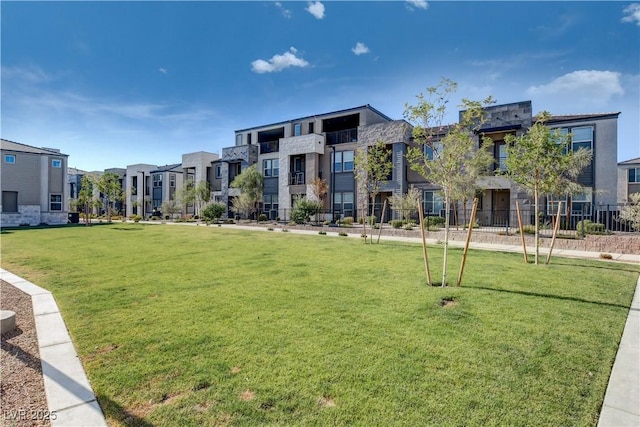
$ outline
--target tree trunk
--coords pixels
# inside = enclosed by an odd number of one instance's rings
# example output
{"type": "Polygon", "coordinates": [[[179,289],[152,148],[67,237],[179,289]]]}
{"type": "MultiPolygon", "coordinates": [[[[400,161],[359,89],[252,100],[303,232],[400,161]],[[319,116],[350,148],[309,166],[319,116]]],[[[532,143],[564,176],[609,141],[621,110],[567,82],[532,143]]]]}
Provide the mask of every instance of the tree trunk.
{"type": "Polygon", "coordinates": [[[449,227],[450,217],[449,206],[450,202],[449,197],[450,199],[449,190],[445,188],[445,230],[443,260],[442,287],[446,287],[447,271],[448,245],[450,226],[449,227]]]}
{"type": "Polygon", "coordinates": [[[539,225],[539,193],[537,184],[534,188],[534,213],[535,217],[534,219],[535,235],[534,233],[535,239],[535,264],[538,265],[539,263],[539,248],[540,244],[539,225]]]}

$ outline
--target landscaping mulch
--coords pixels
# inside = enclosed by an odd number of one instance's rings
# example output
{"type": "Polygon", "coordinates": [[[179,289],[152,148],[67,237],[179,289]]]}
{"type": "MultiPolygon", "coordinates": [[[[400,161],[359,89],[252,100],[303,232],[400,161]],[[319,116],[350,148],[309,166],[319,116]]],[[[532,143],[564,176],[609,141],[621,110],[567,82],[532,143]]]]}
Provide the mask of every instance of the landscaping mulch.
{"type": "Polygon", "coordinates": [[[10,310],[16,313],[16,328],[1,335],[1,343],[0,365],[1,369],[0,384],[0,426],[34,426],[43,427],[50,426],[48,407],[45,392],[31,297],[3,280],[0,284],[0,307],[4,310],[10,310]]]}

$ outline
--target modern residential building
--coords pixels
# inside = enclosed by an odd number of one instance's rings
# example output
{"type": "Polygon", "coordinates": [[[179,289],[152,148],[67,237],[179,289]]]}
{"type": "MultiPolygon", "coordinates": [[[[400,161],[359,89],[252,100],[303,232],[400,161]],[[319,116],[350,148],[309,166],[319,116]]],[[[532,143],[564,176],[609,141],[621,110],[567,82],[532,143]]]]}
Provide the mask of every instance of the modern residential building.
{"type": "Polygon", "coordinates": [[[640,193],[640,157],[621,162],[617,164],[618,168],[618,204],[629,203],[629,196],[633,193],[640,193]]]}
{"type": "Polygon", "coordinates": [[[0,179],[2,193],[1,216],[1,223],[3,227],[10,226],[48,224],[64,224],[68,222],[68,212],[69,186],[67,180],[67,165],[68,155],[60,153],[57,149],[35,147],[7,140],[1,139],[0,144],[2,161],[0,179]]]}
{"type": "MultiPolygon", "coordinates": [[[[215,185],[214,183],[215,179],[214,163],[217,163],[219,158],[218,154],[202,151],[182,154],[183,185],[197,185],[202,182],[208,182],[212,189],[215,185]]],[[[194,203],[186,206],[186,213],[189,215],[196,215],[197,206],[194,203]]]]}
{"type": "Polygon", "coordinates": [[[152,212],[161,211],[161,207],[163,203],[171,200],[175,200],[177,195],[176,193],[183,185],[183,169],[181,164],[173,164],[160,167],[150,172],[152,184],[151,201],[152,212]]]}
{"type": "Polygon", "coordinates": [[[149,216],[153,210],[152,205],[151,191],[152,181],[151,172],[157,170],[159,166],[148,164],[135,164],[126,166],[125,178],[126,176],[125,194],[126,216],[139,215],[143,217],[149,216]]]}
{"type": "MultiPolygon", "coordinates": [[[[223,148],[221,161],[215,165],[216,176],[220,178],[220,190],[214,192],[216,199],[225,203],[230,208],[238,191],[229,187],[230,182],[248,166],[257,163],[264,176],[265,183],[262,211],[272,218],[286,219],[296,197],[313,197],[312,182],[317,178],[326,180],[329,190],[324,205],[328,218],[358,216],[359,209],[367,204],[363,191],[359,192],[354,173],[355,153],[382,140],[387,144],[394,169],[376,201],[378,217],[383,201],[394,194],[403,194],[412,186],[422,190],[424,211],[430,215],[444,215],[444,205],[438,186],[411,170],[405,156],[407,147],[413,144],[411,124],[403,120],[393,120],[369,105],[243,129],[235,132],[235,146],[223,148]]],[[[615,205],[617,198],[617,184],[615,175],[609,172],[615,169],[617,148],[617,120],[619,113],[552,116],[547,125],[572,136],[568,149],[588,148],[593,154],[592,164],[581,173],[578,181],[588,190],[581,194],[568,195],[565,201],[569,208],[563,214],[575,217],[591,216],[604,206],[615,205]]],[[[494,141],[495,172],[504,167],[506,158],[505,135],[520,135],[526,132],[535,121],[530,100],[514,103],[492,106],[485,109],[487,122],[478,132],[490,137],[494,141]]],[[[501,225],[509,222],[517,201],[522,206],[531,206],[530,197],[509,180],[496,173],[478,181],[480,203],[477,221],[483,225],[501,225]]],[[[543,202],[551,212],[552,203],[543,202]]]]}

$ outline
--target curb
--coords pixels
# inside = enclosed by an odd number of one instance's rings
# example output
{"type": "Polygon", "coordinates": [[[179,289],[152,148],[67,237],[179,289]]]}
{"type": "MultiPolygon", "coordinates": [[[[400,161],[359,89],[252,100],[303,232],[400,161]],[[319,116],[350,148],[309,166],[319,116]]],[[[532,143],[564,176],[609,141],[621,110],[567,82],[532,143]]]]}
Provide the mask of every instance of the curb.
{"type": "Polygon", "coordinates": [[[0,268],[0,278],[20,290],[31,296],[46,397],[52,427],[81,426],[108,426],[89,382],[52,293],[20,277],[0,268]]]}

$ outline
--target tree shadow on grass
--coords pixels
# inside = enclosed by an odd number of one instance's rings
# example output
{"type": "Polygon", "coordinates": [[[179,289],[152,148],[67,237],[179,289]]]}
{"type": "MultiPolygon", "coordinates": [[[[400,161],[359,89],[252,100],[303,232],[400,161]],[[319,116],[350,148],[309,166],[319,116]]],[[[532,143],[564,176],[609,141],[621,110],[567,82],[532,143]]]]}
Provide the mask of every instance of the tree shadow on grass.
{"type": "Polygon", "coordinates": [[[125,426],[132,427],[153,427],[153,424],[138,416],[133,414],[116,402],[115,402],[105,395],[98,394],[96,396],[101,408],[106,416],[117,421],[125,426]]]}
{"type": "Polygon", "coordinates": [[[594,268],[617,271],[623,271],[635,273],[640,273],[640,267],[632,264],[601,261],[594,260],[589,263],[583,262],[581,263],[582,260],[574,258],[567,258],[553,257],[550,265],[564,265],[576,267],[590,268],[594,268]]]}
{"type": "Polygon", "coordinates": [[[469,289],[477,289],[495,292],[499,292],[533,297],[537,297],[553,299],[564,301],[568,301],[612,307],[619,308],[630,309],[630,305],[617,304],[599,301],[593,301],[581,298],[549,294],[539,293],[527,291],[514,290],[508,289],[492,288],[484,286],[470,285],[471,286],[464,286],[469,289]]]}

